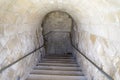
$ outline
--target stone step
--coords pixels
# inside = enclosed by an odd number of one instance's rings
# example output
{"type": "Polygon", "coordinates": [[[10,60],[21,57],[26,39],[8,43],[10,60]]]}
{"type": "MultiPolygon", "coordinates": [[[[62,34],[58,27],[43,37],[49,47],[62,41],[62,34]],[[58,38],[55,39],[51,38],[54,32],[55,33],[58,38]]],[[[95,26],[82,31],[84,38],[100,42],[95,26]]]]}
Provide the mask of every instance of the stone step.
{"type": "Polygon", "coordinates": [[[45,59],[75,59],[73,58],[64,58],[66,57],[61,58],[57,57],[59,58],[55,57],[57,58],[42,58],[45,59]]]}
{"type": "Polygon", "coordinates": [[[63,55],[65,56],[59,55],[53,55],[51,56],[46,56],[43,58],[42,59],[33,69],[30,74],[26,80],[87,80],[83,73],[81,68],[77,65],[75,58],[70,56],[67,56],[63,55]]]}
{"type": "Polygon", "coordinates": [[[70,76],[56,75],[40,75],[34,74],[30,74],[26,80],[87,80],[85,76],[70,76]]]}
{"type": "Polygon", "coordinates": [[[67,71],[53,70],[33,70],[32,69],[31,74],[40,74],[53,75],[62,75],[67,76],[65,75],[74,76],[84,76],[82,72],[78,71],[67,71]]]}
{"type": "Polygon", "coordinates": [[[57,66],[35,66],[34,69],[37,70],[37,69],[40,70],[38,69],[47,70],[55,70],[68,71],[68,70],[71,71],[81,71],[83,70],[79,67],[69,67],[57,66]]]}
{"type": "Polygon", "coordinates": [[[73,57],[44,57],[44,59],[76,59],[73,57]]]}
{"type": "Polygon", "coordinates": [[[64,63],[38,63],[37,66],[41,65],[44,66],[42,65],[53,66],[64,66],[65,67],[66,66],[67,67],[69,66],[74,67],[72,66],[77,67],[79,66],[76,64],[70,63],[72,64],[64,63]]]}
{"type": "Polygon", "coordinates": [[[74,63],[75,64],[77,62],[73,61],[40,61],[43,63],[74,63]]]}
{"type": "Polygon", "coordinates": [[[50,55],[45,55],[45,57],[74,57],[71,55],[57,55],[59,54],[55,55],[56,54],[52,55],[54,54],[50,55]]]}
{"type": "Polygon", "coordinates": [[[42,61],[75,61],[75,59],[47,59],[43,58],[42,61]]]}

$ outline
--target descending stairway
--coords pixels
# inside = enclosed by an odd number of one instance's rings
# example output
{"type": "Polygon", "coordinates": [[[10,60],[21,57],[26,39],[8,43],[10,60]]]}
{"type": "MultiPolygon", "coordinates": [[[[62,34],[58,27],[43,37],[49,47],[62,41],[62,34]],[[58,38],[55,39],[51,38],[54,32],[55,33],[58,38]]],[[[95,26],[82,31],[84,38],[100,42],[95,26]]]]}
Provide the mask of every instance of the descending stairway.
{"type": "Polygon", "coordinates": [[[77,64],[75,60],[75,58],[70,55],[63,55],[65,56],[61,55],[53,55],[55,56],[48,55],[50,56],[45,56],[42,60],[42,61],[37,64],[31,72],[27,79],[25,80],[87,80],[83,73],[81,69],[77,64]]]}

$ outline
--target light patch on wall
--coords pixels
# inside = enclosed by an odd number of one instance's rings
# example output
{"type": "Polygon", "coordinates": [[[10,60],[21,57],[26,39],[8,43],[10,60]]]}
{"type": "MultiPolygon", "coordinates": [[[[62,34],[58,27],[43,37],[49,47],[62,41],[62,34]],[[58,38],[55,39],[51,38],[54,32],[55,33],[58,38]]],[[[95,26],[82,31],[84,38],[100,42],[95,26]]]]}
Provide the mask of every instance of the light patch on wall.
{"type": "Polygon", "coordinates": [[[37,3],[41,1],[39,0],[30,0],[34,3],[37,3]]]}
{"type": "Polygon", "coordinates": [[[50,1],[51,4],[54,4],[54,1],[50,1]]]}
{"type": "Polygon", "coordinates": [[[106,47],[108,47],[108,43],[107,43],[106,39],[103,39],[103,41],[106,47]]]}
{"type": "Polygon", "coordinates": [[[90,35],[90,39],[92,42],[94,44],[96,40],[96,36],[92,34],[90,35]]]}
{"type": "Polygon", "coordinates": [[[10,76],[12,78],[14,75],[14,70],[12,69],[10,69],[10,72],[9,70],[7,74],[9,78],[10,76]]]}
{"type": "Polygon", "coordinates": [[[62,3],[64,1],[62,0],[58,0],[58,3],[62,3]]]}

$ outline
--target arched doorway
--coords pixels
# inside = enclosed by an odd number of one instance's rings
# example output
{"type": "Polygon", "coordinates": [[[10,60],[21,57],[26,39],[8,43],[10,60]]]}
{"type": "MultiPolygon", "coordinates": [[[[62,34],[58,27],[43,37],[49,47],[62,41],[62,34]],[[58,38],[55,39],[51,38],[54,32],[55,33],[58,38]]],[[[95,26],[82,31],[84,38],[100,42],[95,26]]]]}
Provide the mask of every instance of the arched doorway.
{"type": "Polygon", "coordinates": [[[73,20],[70,15],[65,12],[59,11],[55,11],[48,13],[43,20],[42,26],[43,28],[44,41],[45,45],[45,50],[47,55],[54,54],[58,55],[62,55],[70,53],[72,53],[71,41],[70,37],[71,39],[70,34],[72,29],[73,21],[73,20]]]}

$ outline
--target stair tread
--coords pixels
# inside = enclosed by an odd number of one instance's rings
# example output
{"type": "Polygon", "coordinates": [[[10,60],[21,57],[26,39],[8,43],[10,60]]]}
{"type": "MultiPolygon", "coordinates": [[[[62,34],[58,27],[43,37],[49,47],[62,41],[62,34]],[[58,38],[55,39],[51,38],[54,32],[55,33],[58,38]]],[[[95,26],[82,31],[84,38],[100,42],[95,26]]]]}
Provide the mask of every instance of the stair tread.
{"type": "Polygon", "coordinates": [[[77,62],[71,61],[40,61],[43,63],[75,63],[77,62]]]}
{"type": "Polygon", "coordinates": [[[42,65],[55,66],[77,66],[75,67],[79,66],[77,64],[73,64],[72,62],[72,64],[68,64],[67,62],[67,64],[63,63],[39,63],[36,65],[42,65]]]}
{"type": "Polygon", "coordinates": [[[62,61],[60,62],[64,61],[67,62],[71,61],[72,62],[76,62],[76,60],[72,59],[43,59],[40,61],[62,61]]]}
{"type": "Polygon", "coordinates": [[[46,56],[43,58],[47,58],[45,59],[50,58],[54,59],[58,58],[57,59],[62,58],[65,59],[63,58],[68,59],[74,59],[74,57],[69,57],[65,56],[59,57],[61,56],[46,56]]]}
{"type": "Polygon", "coordinates": [[[69,67],[59,66],[35,66],[34,69],[43,69],[50,70],[48,69],[55,70],[66,70],[64,71],[69,70],[74,71],[78,70],[76,71],[80,71],[83,70],[79,68],[81,67],[76,67],[72,66],[74,67],[71,67],[67,66],[69,67]]]}
{"type": "Polygon", "coordinates": [[[46,58],[41,59],[44,60],[76,60],[74,59],[65,59],[59,58],[61,59],[56,59],[50,58],[52,59],[46,58]]]}
{"type": "Polygon", "coordinates": [[[43,74],[56,75],[65,75],[78,76],[84,76],[82,72],[78,71],[67,71],[55,70],[33,70],[32,69],[31,74],[43,74]]]}
{"type": "Polygon", "coordinates": [[[55,62],[57,63],[53,63],[45,62],[47,63],[41,62],[37,64],[58,64],[69,65],[69,64],[72,65],[76,65],[76,63],[59,63],[55,62]]]}
{"type": "Polygon", "coordinates": [[[44,57],[74,57],[71,55],[57,55],[53,54],[55,55],[47,55],[44,57]]]}
{"type": "Polygon", "coordinates": [[[87,80],[85,76],[71,76],[67,75],[69,76],[59,75],[40,75],[34,74],[30,74],[28,78],[26,79],[29,80],[87,80]]]}
{"type": "Polygon", "coordinates": [[[48,57],[50,58],[43,58],[46,59],[71,59],[71,60],[75,58],[64,58],[66,57],[62,58],[57,57],[59,58],[55,57],[57,58],[52,58],[48,57]]]}

